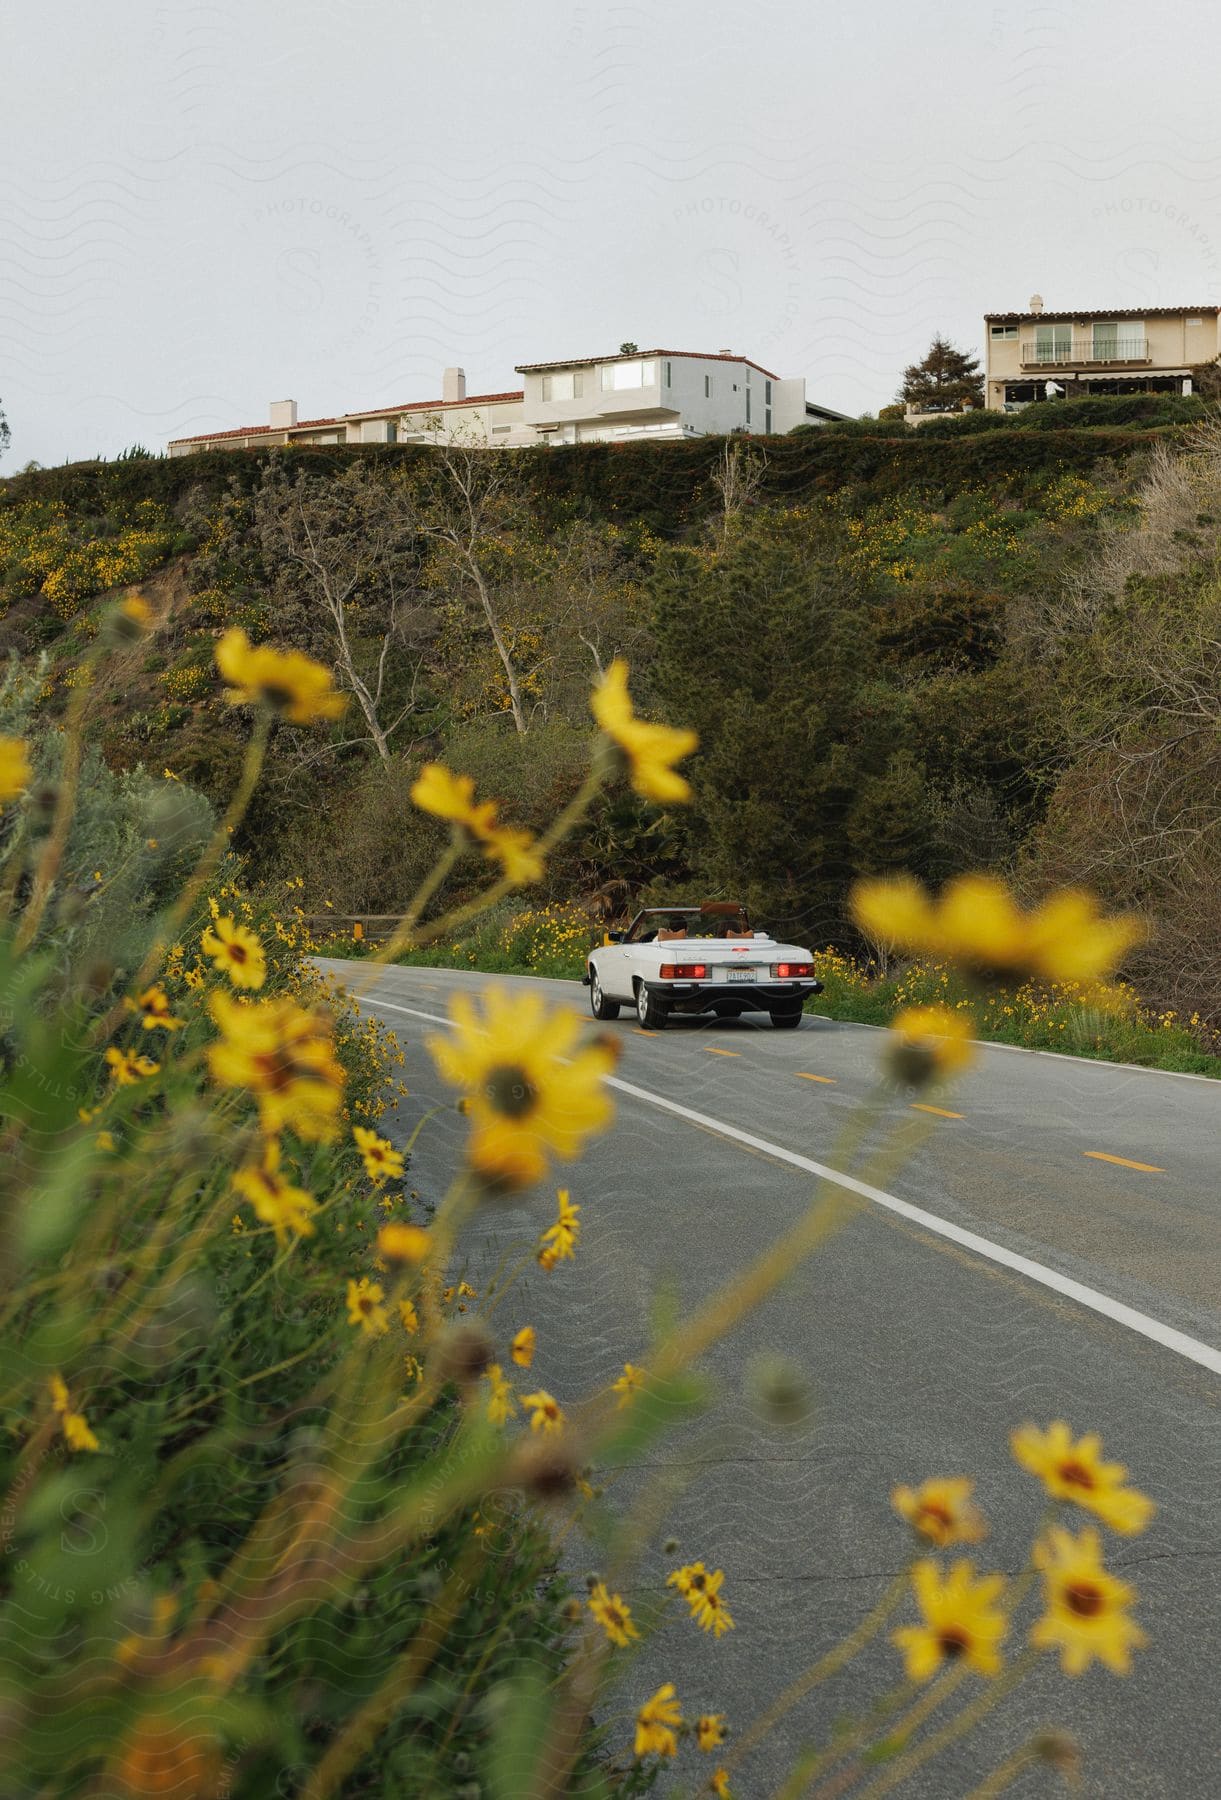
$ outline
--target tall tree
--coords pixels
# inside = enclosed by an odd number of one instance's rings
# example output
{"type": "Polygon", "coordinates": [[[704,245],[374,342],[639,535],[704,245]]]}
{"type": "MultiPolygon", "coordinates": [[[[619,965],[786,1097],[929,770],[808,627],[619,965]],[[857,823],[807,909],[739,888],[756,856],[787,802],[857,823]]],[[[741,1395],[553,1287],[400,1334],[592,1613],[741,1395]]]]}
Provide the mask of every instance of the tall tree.
{"type": "Polygon", "coordinates": [[[977,358],[961,350],[937,333],[923,361],[906,367],[898,400],[929,410],[957,411],[966,406],[982,406],[984,399],[984,378],[977,358]]]}
{"type": "Polygon", "coordinates": [[[905,698],[877,682],[868,610],[858,578],[810,555],[809,534],[786,530],[773,514],[754,514],[716,557],[680,549],[661,559],[655,581],[657,654],[652,675],[667,715],[700,731],[700,747],[689,766],[696,797],[686,818],[693,869],[712,892],[745,899],[771,924],[823,943],[843,932],[845,890],[856,872],[904,866],[922,870],[928,825],[922,772],[911,751],[905,698]]]}
{"type": "Polygon", "coordinates": [[[302,472],[290,479],[274,459],[253,499],[250,538],[277,602],[277,614],[298,641],[320,648],[335,668],[338,684],[353,695],[371,741],[383,763],[390,762],[392,734],[415,709],[418,654],[409,681],[403,682],[401,663],[410,660],[408,622],[415,609],[422,540],[414,504],[402,488],[386,483],[357,462],[333,478],[302,472]]]}

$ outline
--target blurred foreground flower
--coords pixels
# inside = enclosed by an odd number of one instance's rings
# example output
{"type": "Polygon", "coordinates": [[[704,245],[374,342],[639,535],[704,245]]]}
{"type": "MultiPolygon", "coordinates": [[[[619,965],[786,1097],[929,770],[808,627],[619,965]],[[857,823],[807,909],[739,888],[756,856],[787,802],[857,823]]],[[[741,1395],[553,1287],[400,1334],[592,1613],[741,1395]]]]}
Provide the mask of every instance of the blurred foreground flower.
{"type": "Polygon", "coordinates": [[[597,723],[625,757],[632,786],[642,795],[660,803],[686,802],[692,793],[688,782],[671,765],[691,754],[698,746],[698,736],[694,731],[650,723],[636,718],[627,686],[628,665],[617,657],[592,692],[591,707],[597,723]]]}
{"type": "Polygon", "coordinates": [[[217,916],[212,925],[203,931],[200,945],[219,971],[226,973],[235,987],[256,990],[264,985],[266,974],[265,954],[259,939],[250,929],[227,916],[217,916]]]}
{"type": "Polygon", "coordinates": [[[173,1016],[170,1001],[163,987],[159,985],[153,985],[134,998],[128,998],[125,1003],[128,1010],[140,1014],[142,1026],[148,1030],[160,1028],[172,1032],[184,1026],[185,1020],[173,1016]]]}
{"type": "Polygon", "coordinates": [[[725,1743],[725,1717],[720,1714],[705,1714],[697,1718],[694,1729],[697,1745],[700,1751],[708,1753],[725,1743]]]}
{"type": "Polygon", "coordinates": [[[1110,973],[1145,933],[1141,922],[1131,917],[1103,918],[1093,897],[1073,889],[1054,894],[1031,913],[1020,909],[1003,882],[992,876],[970,875],[949,882],[935,902],[914,878],[874,879],[858,882],[851,897],[852,918],[872,941],[892,948],[952,960],[980,979],[1034,975],[1050,981],[1095,981],[1110,973]]]}
{"type": "Polygon", "coordinates": [[[109,1047],[105,1052],[105,1060],[110,1067],[114,1082],[119,1086],[133,1085],[159,1072],[160,1064],[143,1054],[109,1047]]]}
{"type": "Polygon", "coordinates": [[[209,1009],[223,1038],[207,1050],[212,1077],[219,1085],[247,1089],[257,1101],[263,1131],[274,1137],[286,1126],[310,1141],[329,1141],[335,1134],[345,1075],[335,1056],[329,1025],[317,1014],[305,1011],[289,998],[245,1004],[218,992],[210,996],[209,1009]]]}
{"type": "Polygon", "coordinates": [[[544,1390],[540,1390],[535,1393],[522,1396],[522,1404],[530,1411],[530,1427],[533,1432],[551,1434],[561,1431],[564,1425],[564,1415],[561,1407],[551,1394],[544,1390]]]}
{"type": "Polygon", "coordinates": [[[444,1079],[465,1091],[471,1126],[466,1155],[473,1169],[488,1183],[514,1190],[543,1178],[551,1155],[567,1162],[581,1153],[586,1138],[608,1126],[613,1108],[601,1085],[618,1058],[608,1041],[581,1042],[585,1025],[575,1012],[549,1009],[537,995],[514,995],[493,987],[482,995],[482,1014],[472,999],[460,993],[450,1006],[458,1030],[449,1036],[432,1035],[426,1043],[444,1079]]]}
{"type": "Polygon", "coordinates": [[[100,1448],[99,1441],[89,1426],[83,1413],[72,1410],[69,1392],[60,1374],[56,1373],[51,1376],[49,1384],[53,1410],[59,1417],[61,1429],[70,1449],[97,1453],[100,1448]]]}
{"type": "Polygon", "coordinates": [[[357,1280],[349,1279],[347,1286],[347,1309],[349,1322],[370,1337],[380,1337],[389,1330],[389,1319],[384,1303],[384,1291],[380,1285],[363,1276],[357,1280]]]}
{"type": "Polygon", "coordinates": [[[0,804],[7,803],[19,797],[28,787],[32,778],[27,746],[24,740],[9,736],[0,736],[0,804]]]}
{"type": "Polygon", "coordinates": [[[1059,1649],[1063,1672],[1074,1677],[1083,1673],[1095,1658],[1120,1675],[1130,1672],[1130,1651],[1147,1643],[1145,1633],[1128,1617],[1126,1609],[1136,1598],[1135,1590],[1106,1571],[1102,1564],[1098,1532],[1088,1527],[1076,1538],[1063,1528],[1053,1526],[1034,1552],[1035,1565],[1043,1572],[1046,1613],[1031,1629],[1030,1642],[1037,1648],[1059,1649]]]}
{"type": "Polygon", "coordinates": [[[377,1234],[376,1245],[378,1253],[386,1262],[394,1264],[401,1263],[419,1264],[429,1253],[430,1241],[429,1233],[423,1228],[412,1224],[395,1221],[382,1226],[377,1234]]]}
{"type": "Polygon", "coordinates": [[[474,778],[455,774],[439,763],[425,764],[409,793],[418,808],[457,826],[482,845],[486,856],[500,862],[506,876],[517,885],[540,880],[545,866],[530,833],[521,828],[496,823],[497,804],[493,801],[474,802],[474,778]]]}
{"type": "Polygon", "coordinates": [[[892,1493],[892,1505],[917,1533],[943,1548],[958,1543],[980,1542],[987,1534],[986,1522],[971,1498],[975,1485],[969,1478],[928,1479],[917,1489],[899,1485],[892,1493]]]}
{"type": "Polygon", "coordinates": [[[216,646],[216,664],[228,686],[224,697],[232,704],[267,704],[291,723],[303,725],[338,718],[345,711],[346,699],[334,690],[331,671],[298,651],[281,651],[267,645],[252,646],[243,628],[233,626],[224,633],[216,646]]]}
{"type": "Polygon", "coordinates": [[[682,1724],[681,1708],[673,1683],[665,1683],[639,1710],[637,1716],[634,1749],[637,1758],[652,1754],[665,1757],[674,1757],[677,1751],[677,1730],[682,1724]]]}
{"type": "Polygon", "coordinates": [[[1063,1421],[1054,1421],[1044,1433],[1030,1423],[1011,1434],[1011,1446],[1015,1458],[1022,1467],[1039,1478],[1052,1498],[1074,1502],[1093,1513],[1112,1529],[1128,1536],[1143,1531],[1156,1509],[1153,1501],[1135,1488],[1125,1488],[1126,1466],[1102,1461],[1102,1440],[1093,1432],[1074,1442],[1070,1427],[1063,1421]]]}
{"type": "Polygon", "coordinates": [[[901,1628],[892,1634],[892,1640],[903,1654],[908,1678],[919,1683],[928,1680],[944,1662],[961,1660],[982,1675],[995,1675],[1002,1666],[998,1646],[1008,1630],[1007,1615],[995,1605],[1006,1586],[1001,1574],[976,1579],[970,1560],[957,1561],[944,1576],[932,1559],[923,1559],[912,1566],[912,1586],[925,1623],[901,1628]]]}
{"type": "Polygon", "coordinates": [[[972,1021],[962,1013],[938,1006],[913,1006],[902,1010],[892,1019],[885,1061],[893,1078],[905,1086],[919,1088],[947,1078],[969,1066],[974,1059],[975,1052],[971,1041],[972,1021]]]}
{"type": "Polygon", "coordinates": [[[232,1185],[252,1206],[259,1219],[273,1228],[278,1244],[286,1243],[290,1232],[300,1236],[314,1235],[315,1229],[311,1216],[318,1210],[316,1201],[307,1192],[287,1182],[279,1172],[281,1151],[278,1141],[273,1138],[266,1142],[261,1162],[237,1169],[232,1178],[232,1185]]]}

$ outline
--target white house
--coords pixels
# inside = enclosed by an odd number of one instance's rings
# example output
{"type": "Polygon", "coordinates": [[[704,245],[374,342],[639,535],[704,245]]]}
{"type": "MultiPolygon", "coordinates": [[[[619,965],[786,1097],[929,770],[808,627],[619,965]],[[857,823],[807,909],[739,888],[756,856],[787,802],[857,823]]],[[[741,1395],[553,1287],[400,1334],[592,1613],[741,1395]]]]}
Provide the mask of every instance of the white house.
{"type": "Polygon", "coordinates": [[[523,390],[468,396],[462,368],[444,370],[441,399],[411,402],[323,419],[298,420],[295,400],[272,402],[267,423],[170,440],[169,455],[180,456],[204,449],[257,448],[286,444],[341,444],[423,442],[513,447],[595,441],[668,440],[739,431],[767,435],[846,416],[806,400],[804,377],[782,379],[752,360],[727,350],[701,353],[657,349],[519,365],[523,390]]]}

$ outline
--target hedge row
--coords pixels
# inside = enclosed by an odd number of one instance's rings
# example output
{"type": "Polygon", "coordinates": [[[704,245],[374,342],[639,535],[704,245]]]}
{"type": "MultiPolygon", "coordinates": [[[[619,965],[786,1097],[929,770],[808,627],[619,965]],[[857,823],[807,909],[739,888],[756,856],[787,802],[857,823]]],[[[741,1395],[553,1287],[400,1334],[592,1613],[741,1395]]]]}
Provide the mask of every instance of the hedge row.
{"type": "MultiPolygon", "coordinates": [[[[1158,432],[1127,430],[990,431],[960,438],[931,437],[928,429],[891,437],[818,430],[759,440],[768,457],[762,496],[773,501],[796,503],[845,488],[868,487],[871,501],[909,491],[937,503],[970,486],[987,484],[1020,497],[1046,479],[1066,472],[1083,473],[1151,446],[1158,432]]],[[[511,452],[524,484],[546,512],[573,509],[621,523],[643,521],[666,536],[680,531],[709,504],[711,475],[725,439],[703,437],[672,444],[594,444],[511,452]]],[[[0,504],[56,500],[74,511],[105,513],[120,505],[151,498],[171,508],[190,492],[219,493],[232,483],[249,492],[259,483],[268,450],[210,451],[184,457],[85,462],[19,474],[0,484],[0,504]]],[[[429,447],[407,446],[296,446],[275,452],[288,470],[338,471],[356,457],[389,469],[435,455],[429,447]]]]}

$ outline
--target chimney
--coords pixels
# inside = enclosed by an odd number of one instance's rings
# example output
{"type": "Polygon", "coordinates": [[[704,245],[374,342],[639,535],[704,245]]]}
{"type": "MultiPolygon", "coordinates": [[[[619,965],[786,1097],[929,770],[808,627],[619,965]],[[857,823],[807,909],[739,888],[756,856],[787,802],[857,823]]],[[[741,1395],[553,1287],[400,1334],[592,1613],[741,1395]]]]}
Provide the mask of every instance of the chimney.
{"type": "Polygon", "coordinates": [[[294,399],[270,402],[270,429],[287,429],[297,425],[297,404],[294,399]]]}
{"type": "Polygon", "coordinates": [[[1039,314],[1043,312],[1044,308],[1044,301],[1042,296],[1038,293],[1031,295],[1029,302],[1029,310],[1031,314],[1039,314]]]}
{"type": "Polygon", "coordinates": [[[719,350],[717,354],[721,356],[731,356],[735,353],[728,347],[724,347],[719,350]]]}
{"type": "Polygon", "coordinates": [[[443,371],[442,398],[444,402],[460,401],[466,399],[466,379],[464,370],[459,367],[448,367],[443,371]]]}

